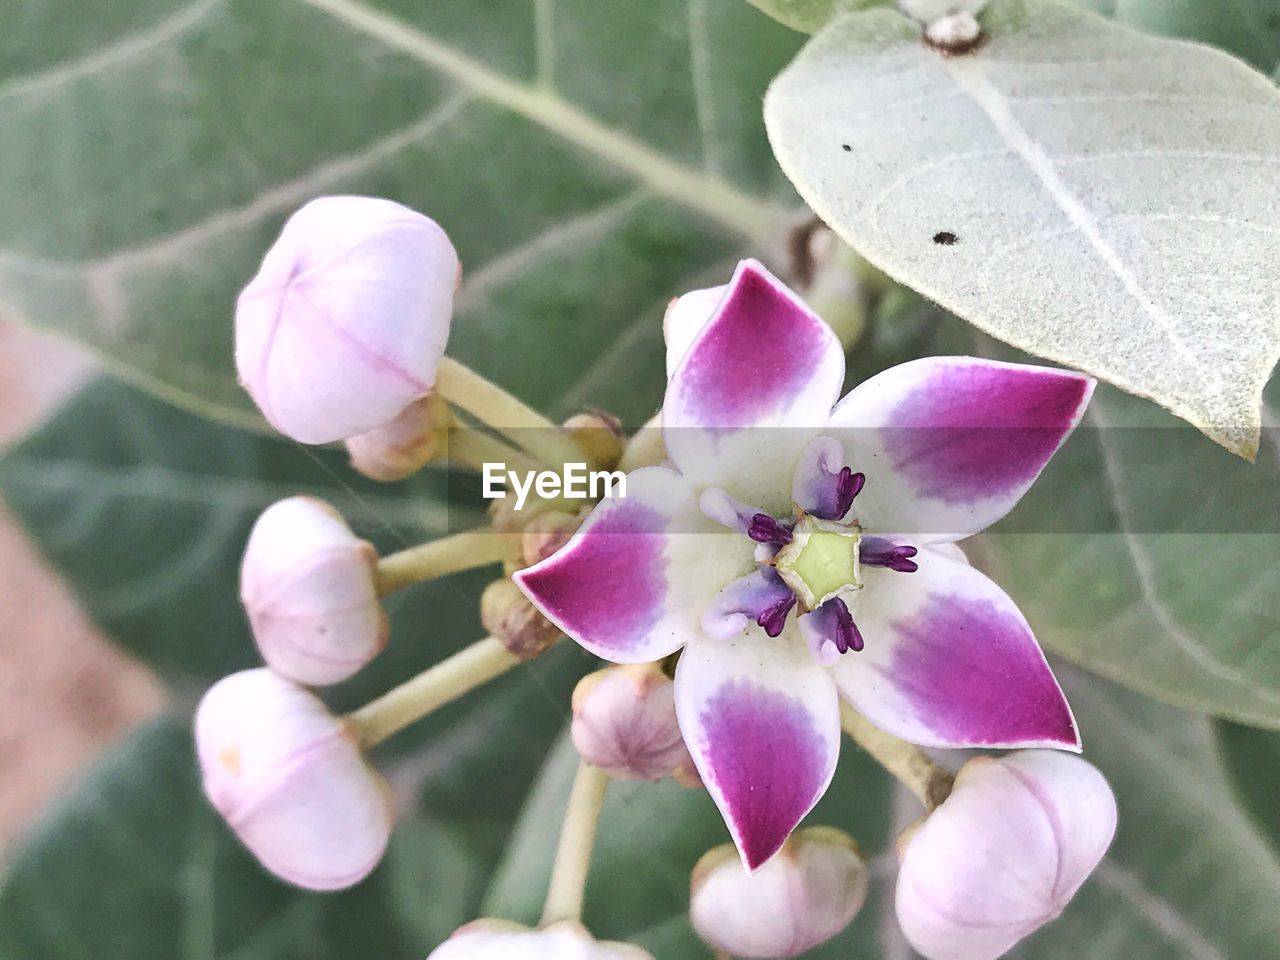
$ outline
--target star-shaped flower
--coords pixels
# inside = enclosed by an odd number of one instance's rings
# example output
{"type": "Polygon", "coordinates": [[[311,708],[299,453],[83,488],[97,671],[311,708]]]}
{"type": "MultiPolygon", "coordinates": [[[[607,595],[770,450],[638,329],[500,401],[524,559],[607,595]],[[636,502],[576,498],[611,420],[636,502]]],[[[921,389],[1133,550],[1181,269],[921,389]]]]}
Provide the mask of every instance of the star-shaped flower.
{"type": "Polygon", "coordinates": [[[1012,509],[1080,419],[1094,386],[1090,378],[1059,370],[963,357],[927,358],[888,369],[838,399],[845,375],[843,352],[828,326],[757,262],[745,261],[670,375],[661,418],[670,466],[645,467],[627,475],[626,496],[604,500],[562,550],[515,575],[517,583],[546,616],[589,651],[618,664],[654,661],[683,649],[674,680],[682,734],[749,870],[774,855],[830,784],[840,747],[839,696],[882,728],[916,744],[946,747],[1050,747],[1079,750],[1072,713],[1024,617],[1000,587],[968,564],[955,542],[990,525],[1012,509]]]}

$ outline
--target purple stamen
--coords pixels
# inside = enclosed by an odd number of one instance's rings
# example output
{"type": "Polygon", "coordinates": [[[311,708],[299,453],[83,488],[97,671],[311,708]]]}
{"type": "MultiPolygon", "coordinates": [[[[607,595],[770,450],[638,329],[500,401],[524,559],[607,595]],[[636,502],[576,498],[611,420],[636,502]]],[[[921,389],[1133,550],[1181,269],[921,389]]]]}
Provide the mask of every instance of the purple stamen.
{"type": "Polygon", "coordinates": [[[839,653],[843,654],[851,650],[859,653],[864,647],[864,640],[852,617],[845,602],[837,597],[828,602],[833,605],[835,615],[836,627],[835,635],[832,639],[839,653]]]}
{"type": "Polygon", "coordinates": [[[786,544],[791,542],[792,536],[790,530],[773,517],[765,513],[756,513],[752,518],[747,530],[748,537],[757,542],[766,543],[786,544]]]}
{"type": "Polygon", "coordinates": [[[789,593],[784,597],[780,598],[759,614],[756,622],[763,628],[768,636],[772,638],[778,637],[784,628],[789,613],[796,603],[796,597],[789,593]]]}
{"type": "Polygon", "coordinates": [[[908,573],[917,572],[918,566],[911,558],[917,556],[918,550],[912,545],[896,545],[885,539],[873,537],[864,537],[861,542],[859,558],[861,563],[871,566],[885,567],[897,572],[908,573]]]}
{"type": "Polygon", "coordinates": [[[865,483],[865,473],[854,473],[850,467],[844,466],[836,477],[836,503],[833,520],[840,520],[849,512],[856,497],[862,489],[865,483]]]}

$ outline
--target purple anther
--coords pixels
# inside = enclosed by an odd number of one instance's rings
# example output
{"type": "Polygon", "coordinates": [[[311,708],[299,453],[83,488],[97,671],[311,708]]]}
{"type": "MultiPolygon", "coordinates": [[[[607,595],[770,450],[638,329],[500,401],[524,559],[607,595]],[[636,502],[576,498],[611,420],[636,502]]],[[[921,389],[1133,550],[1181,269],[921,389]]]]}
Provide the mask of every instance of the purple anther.
{"type": "Polygon", "coordinates": [[[764,543],[786,544],[791,542],[792,535],[789,529],[767,513],[756,513],[752,518],[747,530],[748,537],[757,542],[764,543]]]}
{"type": "Polygon", "coordinates": [[[865,565],[884,567],[898,572],[909,573],[918,571],[918,565],[911,559],[917,555],[917,548],[910,545],[897,545],[886,539],[875,537],[863,537],[860,544],[860,562],[865,565]]]}

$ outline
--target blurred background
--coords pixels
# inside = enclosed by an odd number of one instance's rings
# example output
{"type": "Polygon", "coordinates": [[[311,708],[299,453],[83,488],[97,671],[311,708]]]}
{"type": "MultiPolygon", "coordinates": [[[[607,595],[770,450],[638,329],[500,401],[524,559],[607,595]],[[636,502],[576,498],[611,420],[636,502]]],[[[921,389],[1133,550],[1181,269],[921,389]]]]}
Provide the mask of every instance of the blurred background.
{"type": "MultiPolygon", "coordinates": [[[[31,824],[59,790],[96,758],[97,753],[161,708],[163,698],[159,682],[145,669],[108,644],[85,617],[55,571],[45,563],[6,509],[0,505],[0,707],[0,858],[23,829],[31,824]]],[[[93,363],[72,343],[0,320],[0,451],[38,422],[94,372],[93,363]]]]}

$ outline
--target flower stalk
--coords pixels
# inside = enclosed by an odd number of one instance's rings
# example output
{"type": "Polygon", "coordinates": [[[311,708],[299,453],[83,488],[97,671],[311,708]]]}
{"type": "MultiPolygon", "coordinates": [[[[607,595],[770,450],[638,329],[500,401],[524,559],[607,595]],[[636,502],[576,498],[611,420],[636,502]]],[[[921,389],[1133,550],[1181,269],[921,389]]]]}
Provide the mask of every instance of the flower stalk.
{"type": "Polygon", "coordinates": [[[516,546],[511,538],[488,528],[481,528],[432,541],[386,556],[377,561],[376,584],[379,595],[384,596],[409,585],[484,566],[514,558],[516,546]]]}
{"type": "Polygon", "coordinates": [[[442,661],[349,715],[346,720],[361,744],[367,748],[379,743],[437,709],[501,675],[520,662],[500,640],[487,637],[442,661]]]}
{"type": "Polygon", "coordinates": [[[556,922],[581,920],[586,881],[600,817],[609,781],[608,774],[596,767],[582,760],[572,787],[541,922],[543,927],[556,922]]]}
{"type": "Polygon", "coordinates": [[[503,389],[456,360],[445,356],[439,363],[435,383],[435,390],[452,405],[465,411],[506,436],[516,444],[547,464],[557,466],[570,462],[581,462],[586,459],[585,453],[554,423],[503,389]]]}
{"type": "Polygon", "coordinates": [[[841,703],[841,724],[847,735],[909,789],[931,813],[950,795],[955,778],[953,774],[934,761],[922,750],[876,727],[849,704],[841,703]]]}
{"type": "Polygon", "coordinates": [[[455,423],[449,430],[447,442],[447,458],[453,463],[483,471],[485,463],[501,463],[510,469],[526,473],[537,472],[547,468],[548,464],[517,449],[502,440],[476,428],[455,423]]]}

